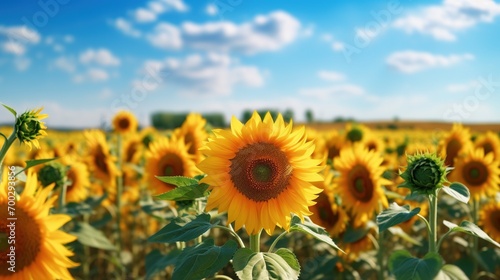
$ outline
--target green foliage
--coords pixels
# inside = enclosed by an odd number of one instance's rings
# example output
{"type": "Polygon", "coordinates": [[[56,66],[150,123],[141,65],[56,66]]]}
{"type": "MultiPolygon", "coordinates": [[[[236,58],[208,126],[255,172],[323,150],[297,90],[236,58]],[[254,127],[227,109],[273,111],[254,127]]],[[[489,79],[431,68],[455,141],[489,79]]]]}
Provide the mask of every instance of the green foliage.
{"type": "Polygon", "coordinates": [[[307,123],[311,123],[314,122],[314,114],[312,110],[311,109],[307,109],[305,113],[305,115],[307,123]]]}
{"type": "Polygon", "coordinates": [[[76,222],[75,227],[71,230],[70,234],[71,234],[77,237],[77,241],[86,246],[92,247],[105,250],[116,250],[115,246],[110,242],[104,234],[100,231],[91,226],[90,224],[82,222],[76,222]]]}
{"type": "Polygon", "coordinates": [[[429,253],[425,255],[423,259],[416,258],[412,257],[408,251],[404,250],[396,251],[390,256],[389,263],[389,268],[395,276],[397,280],[425,280],[434,279],[435,276],[438,275],[442,265],[442,260],[439,254],[433,253],[429,253]]]}
{"type": "Polygon", "coordinates": [[[192,200],[204,197],[208,195],[208,185],[203,183],[199,184],[199,180],[195,178],[191,178],[179,176],[157,176],[157,178],[163,182],[177,186],[172,190],[162,194],[154,196],[155,198],[163,200],[183,201],[192,200]]]}
{"type": "Polygon", "coordinates": [[[173,265],[177,262],[177,258],[182,251],[177,249],[169,251],[168,254],[162,254],[159,250],[155,249],[150,252],[150,253],[146,255],[145,261],[146,271],[146,279],[150,279],[154,276],[159,272],[163,271],[167,266],[173,265]]]}
{"type": "Polygon", "coordinates": [[[161,242],[170,243],[180,241],[188,241],[196,238],[212,228],[213,226],[210,222],[210,215],[205,213],[197,216],[189,215],[185,215],[181,217],[177,217],[159,231],[147,239],[150,242],[161,242]]]}
{"type": "Polygon", "coordinates": [[[20,174],[22,172],[28,169],[37,165],[43,164],[54,160],[58,158],[52,158],[48,159],[36,159],[24,161],[26,162],[26,166],[22,169],[18,171],[15,175],[16,176],[20,174]]]}
{"type": "Polygon", "coordinates": [[[464,280],[469,279],[462,270],[458,267],[454,265],[448,264],[447,264],[442,267],[437,276],[434,280],[464,280]]]}
{"type": "Polygon", "coordinates": [[[399,206],[397,203],[393,202],[389,207],[389,208],[384,210],[377,216],[376,220],[379,227],[379,231],[384,231],[391,227],[409,220],[420,212],[420,208],[418,207],[410,211],[410,205],[399,206]]]}
{"type": "Polygon", "coordinates": [[[17,117],[17,113],[14,109],[7,105],[2,103],[0,103],[1,105],[11,112],[14,116],[15,117],[17,117]]]}
{"type": "Polygon", "coordinates": [[[443,187],[443,190],[449,195],[453,197],[459,201],[467,204],[470,198],[470,193],[467,187],[461,183],[455,182],[448,187],[443,187]]]}
{"type": "Polygon", "coordinates": [[[228,264],[237,250],[238,245],[235,241],[229,240],[221,247],[214,245],[214,239],[208,239],[203,242],[193,247],[185,248],[177,258],[174,271],[173,272],[172,279],[187,280],[193,279],[194,280],[205,278],[213,275],[228,264]]]}
{"type": "Polygon", "coordinates": [[[295,231],[307,233],[319,240],[324,242],[334,248],[343,252],[335,243],[331,238],[328,232],[324,228],[317,225],[312,222],[309,217],[304,217],[304,222],[302,222],[298,216],[294,215],[291,220],[290,227],[290,233],[295,231]]]}
{"type": "Polygon", "coordinates": [[[474,223],[467,221],[462,221],[459,227],[458,225],[445,220],[444,219],[443,224],[449,228],[449,231],[454,232],[461,232],[474,236],[476,236],[482,239],[491,243],[500,248],[500,244],[494,240],[487,234],[476,225],[474,223]]]}
{"type": "Polygon", "coordinates": [[[297,259],[293,253],[287,249],[280,249],[274,253],[257,253],[247,248],[243,248],[236,251],[233,261],[233,266],[237,274],[240,279],[257,279],[261,280],[282,279],[298,279],[300,271],[300,266],[297,259]]]}
{"type": "MultiPolygon", "coordinates": [[[[151,115],[151,120],[152,126],[158,129],[174,129],[181,126],[186,119],[189,113],[185,112],[181,113],[165,112],[156,112],[151,115]]],[[[209,113],[205,114],[202,114],[202,117],[206,119],[208,124],[214,127],[225,127],[226,125],[224,114],[220,113],[209,113]]]]}

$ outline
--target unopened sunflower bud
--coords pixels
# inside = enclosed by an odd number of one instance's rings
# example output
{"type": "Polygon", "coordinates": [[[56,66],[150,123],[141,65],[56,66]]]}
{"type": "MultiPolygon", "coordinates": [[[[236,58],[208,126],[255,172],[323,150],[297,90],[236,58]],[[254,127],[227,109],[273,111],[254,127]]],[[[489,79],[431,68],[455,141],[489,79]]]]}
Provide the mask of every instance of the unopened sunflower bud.
{"type": "Polygon", "coordinates": [[[408,165],[406,170],[399,175],[406,181],[398,187],[405,187],[410,189],[412,193],[431,194],[435,194],[437,189],[442,188],[444,183],[448,182],[446,176],[450,169],[444,165],[444,160],[440,158],[434,153],[421,153],[423,154],[408,155],[408,165]]]}
{"type": "Polygon", "coordinates": [[[15,126],[17,131],[16,135],[20,142],[24,143],[31,149],[32,148],[31,144],[32,144],[39,149],[40,147],[38,140],[39,139],[46,135],[46,128],[45,124],[41,120],[47,117],[47,114],[40,114],[43,108],[38,108],[40,109],[28,111],[20,115],[16,120],[15,126]]]}
{"type": "Polygon", "coordinates": [[[41,184],[45,187],[53,183],[57,184],[56,185],[56,188],[60,187],[64,184],[66,177],[67,168],[63,165],[59,163],[55,162],[53,163],[49,163],[42,167],[38,173],[38,177],[41,184]]]}

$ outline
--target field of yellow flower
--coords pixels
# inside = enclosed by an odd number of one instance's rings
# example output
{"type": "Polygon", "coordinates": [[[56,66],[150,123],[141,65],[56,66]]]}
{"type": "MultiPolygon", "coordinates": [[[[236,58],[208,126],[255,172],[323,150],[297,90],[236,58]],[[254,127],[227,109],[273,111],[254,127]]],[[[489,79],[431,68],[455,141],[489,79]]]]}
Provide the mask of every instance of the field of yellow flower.
{"type": "Polygon", "coordinates": [[[500,272],[500,146],[499,130],[475,131],[465,125],[454,124],[451,129],[379,129],[356,123],[343,124],[339,127],[300,125],[285,121],[281,115],[274,118],[256,113],[244,124],[233,117],[229,128],[212,129],[200,114],[190,113],[181,127],[171,130],[140,128],[134,115],[128,111],[115,114],[110,130],[55,131],[45,127],[42,109],[21,113],[13,111],[15,126],[1,128],[0,240],[0,279],[445,279],[498,279],[500,272]]]}

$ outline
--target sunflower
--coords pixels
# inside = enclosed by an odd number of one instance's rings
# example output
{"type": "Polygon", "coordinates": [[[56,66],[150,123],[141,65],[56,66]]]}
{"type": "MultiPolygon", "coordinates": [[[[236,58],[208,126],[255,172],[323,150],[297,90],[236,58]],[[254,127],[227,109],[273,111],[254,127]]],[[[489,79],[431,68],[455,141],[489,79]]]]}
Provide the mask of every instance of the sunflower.
{"type": "Polygon", "coordinates": [[[24,190],[15,204],[15,215],[16,220],[10,221],[8,213],[8,190],[7,169],[4,169],[2,185],[0,183],[0,209],[5,209],[0,212],[0,235],[5,242],[13,229],[8,225],[15,223],[15,272],[9,271],[10,247],[3,243],[0,249],[0,279],[73,279],[67,268],[78,266],[68,258],[74,254],[65,248],[64,244],[74,241],[77,238],[58,229],[72,219],[70,216],[62,214],[49,215],[49,211],[57,196],[48,197],[54,185],[42,189],[37,186],[36,173],[29,172],[24,190]]]}
{"type": "Polygon", "coordinates": [[[325,228],[329,233],[331,237],[336,237],[345,230],[349,219],[345,210],[341,206],[337,204],[334,193],[332,189],[333,174],[330,170],[330,168],[325,168],[323,172],[324,180],[320,182],[315,182],[314,185],[322,189],[323,189],[316,200],[316,204],[310,207],[312,213],[311,220],[315,223],[325,228]]]}
{"type": "Polygon", "coordinates": [[[483,148],[485,154],[493,153],[494,157],[494,159],[499,160],[500,160],[500,141],[498,135],[490,131],[489,131],[484,134],[480,135],[476,140],[474,144],[475,148],[483,148]]]}
{"type": "Polygon", "coordinates": [[[474,199],[478,200],[484,197],[493,197],[499,189],[498,186],[500,182],[499,174],[500,176],[499,162],[497,159],[495,162],[493,153],[489,153],[485,156],[482,148],[477,149],[469,148],[465,156],[457,159],[455,163],[455,170],[450,176],[450,180],[460,182],[466,185],[474,199]]]}
{"type": "Polygon", "coordinates": [[[342,135],[341,135],[336,131],[331,131],[326,137],[324,146],[325,150],[325,151],[328,155],[328,159],[332,160],[338,156],[339,156],[340,152],[341,149],[345,146],[346,142],[346,141],[342,135]]]}
{"type": "Polygon", "coordinates": [[[233,116],[231,123],[231,131],[223,130],[214,130],[214,136],[210,138],[203,150],[208,157],[197,166],[208,175],[201,181],[210,185],[211,193],[208,199],[206,208],[207,212],[217,207],[219,212],[228,211],[228,223],[235,222],[235,229],[241,229],[244,224],[248,234],[257,234],[263,229],[271,235],[276,226],[289,230],[290,214],[294,213],[303,219],[304,215],[312,215],[308,207],[315,204],[314,200],[321,190],[310,183],[323,180],[322,176],[318,174],[322,168],[320,160],[310,158],[314,150],[314,143],[306,141],[305,127],[292,132],[292,121],[286,125],[281,114],[277,118],[275,123],[268,112],[262,120],[258,113],[254,112],[251,118],[244,125],[233,116]]]}
{"type": "Polygon", "coordinates": [[[368,150],[377,152],[379,154],[383,153],[385,150],[385,144],[383,140],[380,136],[376,135],[373,133],[364,133],[366,134],[364,138],[362,143],[366,146],[368,150]]]}
{"type": "Polygon", "coordinates": [[[181,176],[192,177],[199,174],[191,155],[188,154],[187,149],[182,138],[179,139],[174,136],[170,139],[163,137],[150,144],[149,151],[146,152],[146,180],[148,181],[150,189],[154,191],[154,193],[159,194],[172,190],[175,186],[163,182],[157,179],[156,176],[181,176]]]}
{"type": "Polygon", "coordinates": [[[46,131],[47,127],[46,128],[45,123],[40,120],[47,118],[49,116],[46,114],[39,114],[44,108],[40,108],[35,110],[27,111],[19,116],[16,120],[15,126],[17,139],[22,143],[25,143],[29,147],[30,151],[32,148],[31,143],[38,149],[40,149],[40,145],[38,140],[47,135],[46,131]]]}
{"type": "Polygon", "coordinates": [[[69,157],[63,157],[61,161],[65,165],[69,167],[66,174],[67,178],[70,183],[67,187],[66,194],[66,202],[80,202],[86,199],[89,193],[90,182],[89,177],[89,173],[87,167],[84,163],[73,160],[69,157]]]}
{"type": "Polygon", "coordinates": [[[207,139],[208,135],[205,129],[206,121],[200,114],[194,113],[190,113],[187,117],[182,126],[178,129],[176,129],[174,133],[177,138],[183,138],[185,143],[188,148],[188,154],[193,155],[196,163],[198,163],[203,159],[203,155],[199,149],[203,144],[203,142],[207,139]]]}
{"type": "Polygon", "coordinates": [[[340,254],[340,257],[350,262],[352,262],[358,259],[359,255],[363,252],[369,251],[369,250],[373,248],[373,243],[369,236],[369,232],[367,234],[357,240],[353,242],[348,243],[344,242],[342,244],[342,248],[346,254],[340,254]]]}
{"type": "Polygon", "coordinates": [[[479,222],[482,226],[484,230],[490,237],[500,243],[500,202],[490,202],[482,207],[480,214],[480,220],[479,222]]]}
{"type": "Polygon", "coordinates": [[[451,131],[441,139],[438,149],[440,151],[441,157],[445,159],[444,163],[448,167],[454,166],[454,162],[457,157],[472,144],[470,140],[471,136],[468,128],[464,128],[461,124],[454,124],[451,131]]]}
{"type": "Polygon", "coordinates": [[[138,166],[141,159],[143,145],[141,139],[138,135],[134,135],[126,140],[122,146],[122,157],[123,161],[122,165],[122,169],[124,177],[124,185],[127,187],[137,187],[139,175],[134,166],[138,166]]]}
{"type": "Polygon", "coordinates": [[[126,134],[137,131],[136,130],[138,125],[136,117],[131,113],[127,111],[119,111],[114,117],[112,121],[113,129],[117,132],[122,134],[126,134]]]}
{"type": "Polygon", "coordinates": [[[343,149],[340,153],[339,157],[334,160],[334,167],[341,175],[335,178],[334,183],[334,192],[339,194],[342,200],[342,205],[345,205],[348,210],[351,211],[354,219],[354,225],[357,227],[365,223],[373,217],[374,212],[378,212],[380,202],[383,207],[388,207],[388,202],[383,190],[382,185],[390,185],[391,182],[381,177],[385,169],[381,165],[384,159],[373,151],[369,151],[362,145],[357,144],[350,148],[343,149]]]}
{"type": "Polygon", "coordinates": [[[88,147],[88,151],[87,164],[88,164],[90,173],[96,178],[102,181],[103,183],[108,185],[110,190],[114,189],[115,183],[115,177],[119,175],[119,171],[115,165],[116,158],[110,154],[109,149],[105,136],[103,132],[98,130],[88,130],[84,132],[88,147]]]}

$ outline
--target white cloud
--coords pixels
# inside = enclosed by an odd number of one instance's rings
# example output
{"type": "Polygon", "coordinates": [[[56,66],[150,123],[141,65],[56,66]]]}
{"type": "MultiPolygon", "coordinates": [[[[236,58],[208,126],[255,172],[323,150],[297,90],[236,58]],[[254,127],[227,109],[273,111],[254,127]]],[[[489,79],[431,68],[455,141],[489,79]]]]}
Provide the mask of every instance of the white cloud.
{"type": "Polygon", "coordinates": [[[33,45],[40,43],[41,38],[40,34],[35,30],[29,28],[24,25],[18,26],[4,26],[0,25],[0,42],[1,48],[4,52],[13,54],[18,56],[26,54],[26,47],[29,43],[33,45]]]}
{"type": "Polygon", "coordinates": [[[477,87],[478,83],[478,82],[474,80],[472,81],[471,81],[464,83],[451,84],[446,87],[446,91],[450,92],[451,93],[456,93],[463,92],[472,91],[477,87]]]}
{"type": "Polygon", "coordinates": [[[24,25],[20,26],[13,26],[9,27],[3,26],[0,25],[0,35],[7,37],[7,39],[11,40],[15,40],[21,43],[26,43],[37,44],[40,42],[41,38],[40,34],[35,30],[31,29],[24,25]]]}
{"type": "Polygon", "coordinates": [[[206,55],[190,55],[183,59],[169,58],[163,61],[149,61],[145,63],[144,69],[153,69],[165,74],[165,79],[167,84],[172,84],[178,87],[181,93],[191,95],[228,95],[232,93],[235,86],[259,87],[264,84],[264,78],[262,73],[257,67],[242,65],[236,60],[224,54],[210,53],[206,55]]]}
{"type": "Polygon", "coordinates": [[[207,15],[214,16],[218,13],[218,9],[216,5],[212,3],[210,3],[206,6],[205,11],[205,12],[207,15]]]}
{"type": "Polygon", "coordinates": [[[331,46],[332,46],[332,49],[337,52],[343,51],[345,46],[343,45],[345,44],[339,41],[334,41],[331,46]]]}
{"type": "Polygon", "coordinates": [[[151,44],[154,46],[165,49],[178,49],[182,47],[182,41],[181,34],[178,28],[173,25],[166,23],[159,23],[155,28],[154,33],[148,35],[147,37],[151,44]]]}
{"type": "Polygon", "coordinates": [[[318,76],[322,79],[328,81],[336,82],[345,80],[345,75],[341,73],[338,72],[321,70],[321,71],[318,72],[318,76]]]}
{"type": "Polygon", "coordinates": [[[157,0],[148,2],[147,7],[142,7],[138,8],[132,12],[134,18],[136,22],[141,23],[153,22],[157,20],[158,16],[166,12],[172,11],[181,12],[185,12],[188,10],[188,6],[181,0],[157,0]]]}
{"type": "Polygon", "coordinates": [[[54,42],[54,38],[51,36],[47,36],[45,39],[45,44],[48,45],[52,45],[54,42]]]}
{"type": "Polygon", "coordinates": [[[25,45],[22,44],[15,41],[5,41],[2,46],[2,49],[7,53],[11,53],[19,56],[24,54],[26,51],[25,45]]]}
{"type": "Polygon", "coordinates": [[[133,37],[137,37],[136,38],[141,36],[141,32],[133,27],[131,23],[128,21],[122,18],[118,18],[111,23],[111,24],[116,28],[126,35],[133,37]]]}
{"type": "Polygon", "coordinates": [[[61,56],[54,61],[53,65],[54,67],[69,73],[71,73],[75,72],[76,68],[76,63],[75,59],[71,57],[61,56]]]}
{"type": "Polygon", "coordinates": [[[432,36],[434,39],[444,41],[456,41],[456,32],[472,27],[481,22],[492,22],[496,16],[500,15],[500,5],[492,0],[444,0],[441,5],[434,5],[425,7],[413,13],[397,19],[394,21],[393,26],[408,33],[419,33],[432,36]]]}
{"type": "Polygon", "coordinates": [[[113,97],[114,93],[111,89],[107,88],[104,88],[99,92],[98,97],[99,99],[104,100],[108,99],[112,97],[113,97]]]}
{"type": "Polygon", "coordinates": [[[69,44],[74,42],[74,36],[70,35],[65,35],[63,39],[65,43],[68,43],[69,44]]]}
{"type": "Polygon", "coordinates": [[[250,22],[243,23],[238,25],[228,21],[211,22],[203,24],[199,24],[190,22],[183,23],[180,29],[168,23],[161,23],[156,27],[155,32],[148,36],[149,41],[155,46],[166,49],[173,49],[185,46],[195,49],[210,51],[234,51],[247,54],[252,54],[267,51],[276,51],[291,43],[299,37],[301,29],[301,25],[299,21],[289,14],[283,11],[276,11],[266,15],[258,15],[250,22]]]}
{"type": "Polygon", "coordinates": [[[73,82],[78,83],[87,82],[85,81],[98,82],[102,82],[108,80],[110,76],[106,70],[99,68],[90,68],[83,74],[78,74],[73,77],[73,82]]]}
{"type": "Polygon", "coordinates": [[[430,68],[443,67],[449,67],[456,64],[466,60],[473,60],[474,56],[471,54],[464,54],[458,55],[454,54],[445,56],[446,55],[438,55],[426,52],[410,51],[406,51],[396,52],[392,54],[387,58],[386,63],[398,71],[409,74],[414,73],[425,70],[430,68]]]}
{"type": "Polygon", "coordinates": [[[19,71],[21,71],[21,72],[26,70],[30,67],[31,63],[31,60],[27,58],[23,57],[17,57],[13,60],[15,68],[19,71]]]}
{"type": "Polygon", "coordinates": [[[325,42],[332,42],[333,40],[333,35],[326,33],[321,35],[321,40],[325,42]]]}
{"type": "Polygon", "coordinates": [[[89,49],[84,52],[80,54],[80,61],[84,64],[94,63],[97,64],[105,66],[116,66],[120,65],[120,60],[112,54],[109,50],[102,48],[100,49],[95,50],[93,49],[89,49]]]}
{"type": "Polygon", "coordinates": [[[319,98],[323,99],[327,98],[331,96],[360,96],[365,94],[365,90],[361,87],[356,85],[350,84],[337,84],[339,85],[334,85],[326,87],[310,88],[299,89],[299,94],[306,96],[310,96],[319,98]]]}
{"type": "Polygon", "coordinates": [[[63,52],[64,50],[64,46],[60,44],[54,44],[53,49],[55,52],[63,52]]]}
{"type": "Polygon", "coordinates": [[[137,22],[141,22],[141,23],[145,22],[149,22],[156,21],[157,17],[157,14],[154,12],[150,10],[142,8],[140,8],[134,11],[134,17],[137,22]]]}

